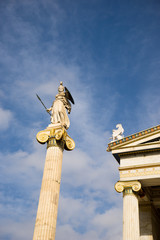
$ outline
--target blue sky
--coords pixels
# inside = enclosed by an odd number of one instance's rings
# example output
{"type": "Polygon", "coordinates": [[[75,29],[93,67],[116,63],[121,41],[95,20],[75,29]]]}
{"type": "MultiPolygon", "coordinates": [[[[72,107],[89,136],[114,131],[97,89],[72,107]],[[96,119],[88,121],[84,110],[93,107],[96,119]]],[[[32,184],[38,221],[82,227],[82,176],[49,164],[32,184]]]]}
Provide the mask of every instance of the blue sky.
{"type": "Polygon", "coordinates": [[[4,0],[0,0],[0,7],[0,112],[0,139],[1,143],[0,158],[1,167],[0,190],[0,240],[27,240],[32,239],[46,151],[46,147],[37,143],[35,138],[38,131],[45,129],[50,121],[49,116],[38,101],[35,94],[38,93],[47,106],[50,107],[56,93],[60,80],[70,90],[75,100],[70,117],[71,125],[67,133],[76,141],[76,149],[71,152],[64,152],[56,240],[72,239],[81,240],[100,240],[122,239],[122,196],[114,191],[114,185],[119,178],[118,169],[118,164],[111,154],[105,151],[113,130],[117,123],[122,123],[125,136],[159,124],[160,114],[160,97],[159,93],[160,85],[160,2],[156,0],[129,1],[125,0],[116,1],[102,0],[33,0],[4,0]]]}

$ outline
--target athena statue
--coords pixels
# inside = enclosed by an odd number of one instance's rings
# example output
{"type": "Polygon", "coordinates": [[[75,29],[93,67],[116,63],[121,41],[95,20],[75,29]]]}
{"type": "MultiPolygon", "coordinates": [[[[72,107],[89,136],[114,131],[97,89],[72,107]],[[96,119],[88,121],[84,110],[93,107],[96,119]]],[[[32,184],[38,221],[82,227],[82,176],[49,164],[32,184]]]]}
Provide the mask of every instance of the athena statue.
{"type": "Polygon", "coordinates": [[[70,125],[70,123],[68,115],[69,113],[70,115],[71,109],[71,103],[75,104],[74,103],[74,101],[69,91],[66,87],[64,87],[62,82],[60,82],[60,86],[58,88],[58,93],[55,97],[55,99],[53,102],[52,106],[48,109],[47,108],[47,112],[51,112],[51,122],[52,124],[61,123],[61,125],[65,127],[65,129],[68,129],[70,125]],[[68,111],[68,114],[67,113],[68,111]]]}

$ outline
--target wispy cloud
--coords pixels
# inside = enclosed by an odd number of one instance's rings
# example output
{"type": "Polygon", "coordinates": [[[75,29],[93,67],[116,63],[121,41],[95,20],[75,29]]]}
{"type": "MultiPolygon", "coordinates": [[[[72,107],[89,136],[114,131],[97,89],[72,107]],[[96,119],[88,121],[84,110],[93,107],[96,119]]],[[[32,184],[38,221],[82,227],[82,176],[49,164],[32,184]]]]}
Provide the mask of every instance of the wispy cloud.
{"type": "Polygon", "coordinates": [[[14,119],[13,114],[10,110],[5,110],[7,109],[0,108],[0,130],[6,130],[9,126],[11,122],[14,119]]]}

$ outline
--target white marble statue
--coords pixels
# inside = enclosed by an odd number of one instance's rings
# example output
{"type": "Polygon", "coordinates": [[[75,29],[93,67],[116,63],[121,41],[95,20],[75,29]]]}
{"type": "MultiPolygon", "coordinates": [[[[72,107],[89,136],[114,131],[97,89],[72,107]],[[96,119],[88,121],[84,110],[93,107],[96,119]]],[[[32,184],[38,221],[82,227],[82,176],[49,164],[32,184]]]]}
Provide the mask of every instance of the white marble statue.
{"type": "Polygon", "coordinates": [[[124,138],[124,134],[123,136],[124,130],[121,124],[117,124],[116,127],[118,129],[113,129],[112,132],[112,139],[111,137],[112,141],[114,141],[119,140],[123,138],[124,138]]]}
{"type": "Polygon", "coordinates": [[[51,123],[55,124],[57,123],[61,123],[61,125],[68,129],[70,125],[70,122],[67,113],[68,111],[69,115],[71,111],[71,105],[70,100],[74,105],[74,101],[70,93],[66,87],[64,87],[62,82],[60,82],[60,85],[58,89],[58,93],[55,97],[55,100],[54,100],[52,105],[51,108],[47,109],[46,108],[47,112],[51,112],[51,123]],[[67,110],[67,112],[65,111],[67,110]]]}

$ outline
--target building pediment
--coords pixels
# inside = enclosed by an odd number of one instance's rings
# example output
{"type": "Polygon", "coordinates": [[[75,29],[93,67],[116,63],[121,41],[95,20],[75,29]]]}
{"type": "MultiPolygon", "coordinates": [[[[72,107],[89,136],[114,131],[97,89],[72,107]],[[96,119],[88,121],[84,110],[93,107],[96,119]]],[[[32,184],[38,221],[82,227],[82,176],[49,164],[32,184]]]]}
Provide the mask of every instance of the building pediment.
{"type": "Polygon", "coordinates": [[[129,136],[127,136],[119,140],[110,142],[108,145],[107,152],[115,150],[126,149],[126,150],[131,148],[133,149],[138,148],[138,149],[142,148],[144,151],[145,147],[146,149],[154,147],[160,147],[160,125],[153,127],[133,134],[129,136]]]}
{"type": "Polygon", "coordinates": [[[153,151],[160,151],[160,125],[153,127],[139,132],[123,138],[119,140],[112,142],[111,141],[108,145],[107,151],[109,152],[112,151],[112,153],[117,160],[119,161],[120,155],[130,154],[137,153],[141,153],[153,151]]]}

